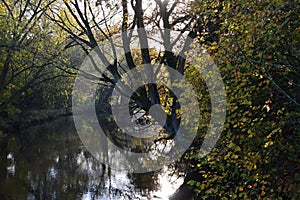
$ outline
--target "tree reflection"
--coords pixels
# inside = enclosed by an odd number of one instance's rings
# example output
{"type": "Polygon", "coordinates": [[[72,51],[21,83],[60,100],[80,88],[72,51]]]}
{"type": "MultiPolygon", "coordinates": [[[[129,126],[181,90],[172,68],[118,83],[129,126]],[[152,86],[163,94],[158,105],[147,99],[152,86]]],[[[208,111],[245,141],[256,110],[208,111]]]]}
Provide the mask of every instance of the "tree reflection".
{"type": "Polygon", "coordinates": [[[0,163],[1,161],[0,186],[0,195],[1,199],[146,199],[152,199],[151,195],[160,189],[159,182],[159,173],[155,172],[140,174],[130,174],[125,171],[119,171],[113,170],[97,161],[84,147],[76,134],[71,118],[65,118],[56,121],[13,134],[11,141],[1,144],[0,163]],[[14,173],[11,173],[8,169],[13,159],[14,173]]]}

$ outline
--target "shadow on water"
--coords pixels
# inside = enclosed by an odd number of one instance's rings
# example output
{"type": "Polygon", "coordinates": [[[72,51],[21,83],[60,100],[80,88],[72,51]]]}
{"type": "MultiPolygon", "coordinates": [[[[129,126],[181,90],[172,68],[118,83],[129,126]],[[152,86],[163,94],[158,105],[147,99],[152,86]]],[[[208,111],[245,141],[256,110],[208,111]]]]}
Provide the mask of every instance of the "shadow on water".
{"type": "Polygon", "coordinates": [[[23,130],[18,133],[11,133],[7,142],[1,144],[0,163],[1,161],[0,176],[0,199],[101,199],[105,200],[114,199],[168,199],[183,182],[183,178],[171,169],[166,167],[163,171],[141,174],[130,174],[124,171],[115,171],[100,163],[85,149],[76,133],[71,116],[38,126],[23,130]]]}

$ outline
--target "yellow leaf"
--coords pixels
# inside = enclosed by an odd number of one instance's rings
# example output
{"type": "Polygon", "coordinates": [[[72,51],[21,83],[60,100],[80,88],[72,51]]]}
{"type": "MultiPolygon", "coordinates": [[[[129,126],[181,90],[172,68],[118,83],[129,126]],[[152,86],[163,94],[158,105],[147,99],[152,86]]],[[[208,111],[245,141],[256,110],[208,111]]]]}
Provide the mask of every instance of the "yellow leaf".
{"type": "Polygon", "coordinates": [[[235,149],[236,152],[241,151],[241,149],[238,145],[235,149]]]}

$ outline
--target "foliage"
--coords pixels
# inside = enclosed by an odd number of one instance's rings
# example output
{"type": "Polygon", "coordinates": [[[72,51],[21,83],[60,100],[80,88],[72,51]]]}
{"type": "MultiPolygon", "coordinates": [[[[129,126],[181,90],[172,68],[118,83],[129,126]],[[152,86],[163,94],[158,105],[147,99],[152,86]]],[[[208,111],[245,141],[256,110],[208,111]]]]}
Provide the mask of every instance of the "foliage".
{"type": "Polygon", "coordinates": [[[1,54],[0,59],[0,106],[1,126],[11,119],[14,124],[26,110],[46,108],[54,107],[58,108],[67,107],[69,104],[71,79],[65,78],[69,75],[62,70],[63,66],[69,65],[70,61],[66,59],[68,55],[63,51],[67,39],[61,30],[57,29],[52,21],[48,20],[46,15],[54,1],[47,2],[41,1],[37,1],[33,3],[30,1],[10,1],[2,0],[0,3],[1,16],[0,14],[0,27],[1,31],[0,38],[0,50],[1,54]]]}
{"type": "MultiPolygon", "coordinates": [[[[300,192],[300,169],[298,152],[300,135],[299,124],[300,119],[299,94],[299,24],[299,4],[293,1],[265,1],[261,2],[233,1],[222,2],[222,10],[215,12],[220,16],[218,29],[211,35],[208,31],[206,39],[201,33],[200,40],[210,50],[223,74],[226,86],[228,103],[227,118],[222,138],[214,150],[204,160],[199,158],[197,152],[197,144],[185,157],[191,164],[191,168],[199,172],[200,177],[188,181],[189,185],[196,191],[201,199],[217,198],[228,199],[298,199],[300,192]],[[212,36],[217,33],[218,39],[212,36]]],[[[212,19],[208,17],[208,21],[212,19]]]]}

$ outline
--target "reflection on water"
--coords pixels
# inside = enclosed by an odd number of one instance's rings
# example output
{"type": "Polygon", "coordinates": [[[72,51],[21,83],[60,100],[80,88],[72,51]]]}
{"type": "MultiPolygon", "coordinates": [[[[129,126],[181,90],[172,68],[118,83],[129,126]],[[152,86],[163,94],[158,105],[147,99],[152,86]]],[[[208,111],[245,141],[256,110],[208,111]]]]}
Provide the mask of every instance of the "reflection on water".
{"type": "Polygon", "coordinates": [[[87,200],[92,199],[111,200],[120,199],[167,199],[184,181],[175,174],[171,175],[174,172],[166,167],[163,171],[143,174],[130,174],[125,171],[120,171],[112,170],[106,166],[98,162],[83,146],[77,135],[71,118],[63,118],[56,121],[25,130],[20,133],[11,134],[11,138],[6,143],[1,145],[0,162],[1,160],[0,177],[0,199],[83,199],[87,200]]]}

